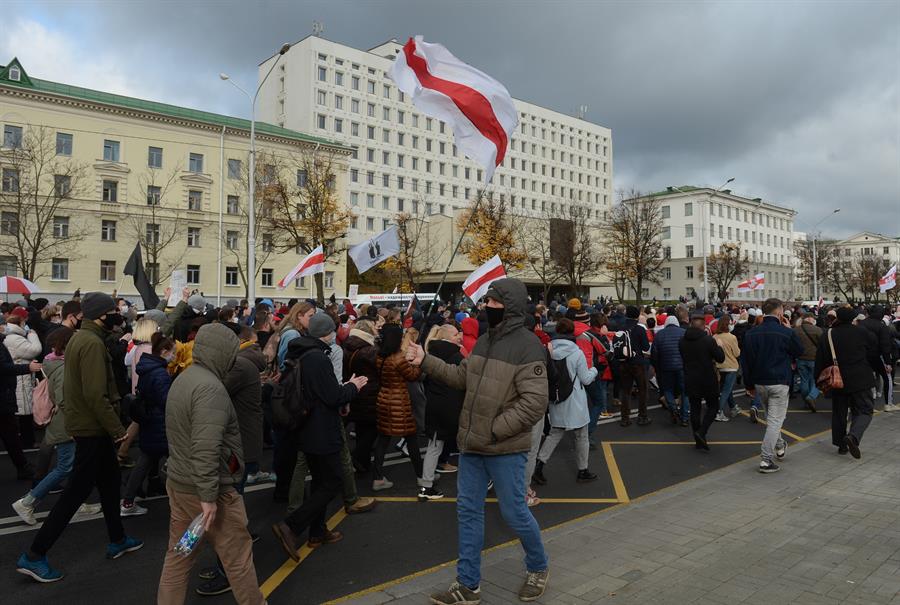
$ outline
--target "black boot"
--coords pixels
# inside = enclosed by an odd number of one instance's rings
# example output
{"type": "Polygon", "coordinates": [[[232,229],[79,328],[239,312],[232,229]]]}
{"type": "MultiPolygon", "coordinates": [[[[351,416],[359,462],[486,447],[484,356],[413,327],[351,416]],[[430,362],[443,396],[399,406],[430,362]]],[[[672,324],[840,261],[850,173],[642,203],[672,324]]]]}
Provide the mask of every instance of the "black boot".
{"type": "Polygon", "coordinates": [[[598,475],[590,472],[588,469],[579,470],[576,479],[576,483],[585,483],[594,481],[598,479],[598,475]]]}
{"type": "Polygon", "coordinates": [[[532,482],[536,484],[541,486],[546,485],[547,481],[543,474],[543,470],[544,464],[541,460],[537,460],[534,472],[532,476],[532,482]]]}

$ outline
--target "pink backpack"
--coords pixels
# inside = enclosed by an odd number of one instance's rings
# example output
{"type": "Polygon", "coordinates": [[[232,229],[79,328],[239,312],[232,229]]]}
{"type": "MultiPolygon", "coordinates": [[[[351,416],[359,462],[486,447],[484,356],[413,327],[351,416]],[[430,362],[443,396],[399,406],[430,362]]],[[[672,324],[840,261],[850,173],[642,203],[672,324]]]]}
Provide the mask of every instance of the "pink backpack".
{"type": "Polygon", "coordinates": [[[51,398],[50,392],[49,381],[45,376],[33,389],[32,395],[33,401],[32,411],[34,423],[42,427],[48,425],[57,409],[51,398]]]}

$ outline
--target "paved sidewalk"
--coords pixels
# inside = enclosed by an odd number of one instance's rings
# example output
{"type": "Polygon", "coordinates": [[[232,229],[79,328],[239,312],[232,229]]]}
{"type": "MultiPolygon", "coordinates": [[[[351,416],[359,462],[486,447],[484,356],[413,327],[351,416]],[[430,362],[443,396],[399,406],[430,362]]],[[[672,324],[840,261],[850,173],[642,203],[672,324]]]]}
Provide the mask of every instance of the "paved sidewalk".
{"type": "MultiPolygon", "coordinates": [[[[755,472],[757,460],[740,463],[544,533],[551,564],[550,588],[540,602],[547,604],[686,604],[785,603],[805,605],[900,603],[900,414],[880,414],[875,418],[862,444],[863,460],[837,455],[828,435],[790,447],[781,472],[767,476],[755,472]]],[[[521,547],[515,545],[490,552],[484,558],[482,594],[484,604],[519,603],[515,595],[523,576],[521,547]]],[[[347,602],[357,605],[377,603],[428,604],[427,594],[453,580],[456,567],[452,565],[347,602]]]]}

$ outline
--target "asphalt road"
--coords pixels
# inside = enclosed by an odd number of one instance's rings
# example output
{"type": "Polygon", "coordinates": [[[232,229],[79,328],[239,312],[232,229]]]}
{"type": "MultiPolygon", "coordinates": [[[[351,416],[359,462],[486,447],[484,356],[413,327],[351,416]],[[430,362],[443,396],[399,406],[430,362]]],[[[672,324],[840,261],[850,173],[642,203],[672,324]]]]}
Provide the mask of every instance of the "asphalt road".
{"type": "MultiPolygon", "coordinates": [[[[262,536],[253,551],[259,579],[270,605],[332,602],[440,565],[452,564],[456,555],[455,474],[446,475],[437,483],[447,496],[444,500],[419,504],[412,472],[406,459],[394,456],[387,475],[396,483],[393,489],[377,494],[382,500],[373,512],[347,517],[335,504],[331,519],[345,535],[344,541],[320,548],[292,566],[271,533],[270,526],[284,514],[284,504],[272,502],[272,484],[250,487],[245,497],[252,530],[262,536]]],[[[750,423],[745,416],[714,425],[710,432],[711,453],[695,451],[689,429],[671,424],[667,411],[651,410],[652,425],[622,428],[615,422],[602,423],[597,432],[602,445],[590,454],[591,467],[600,477],[595,483],[577,484],[573,442],[567,435],[544,471],[550,483],[538,490],[543,503],[532,509],[542,528],[546,529],[615,506],[626,506],[631,500],[743,460],[749,474],[754,472],[764,425],[750,423]]],[[[29,483],[13,480],[12,465],[3,461],[5,454],[0,455],[0,500],[6,508],[0,514],[0,592],[4,605],[49,602],[71,605],[116,603],[153,604],[167,540],[168,508],[165,496],[142,502],[151,511],[145,516],[124,519],[127,532],[146,541],[144,549],[111,562],[103,558],[107,538],[101,516],[75,520],[50,552],[51,563],[67,575],[61,582],[41,586],[14,571],[16,557],[29,545],[36,529],[23,524],[8,505],[26,492],[29,483]]],[[[818,414],[807,412],[798,398],[793,400],[783,431],[788,444],[831,429],[830,401],[820,401],[818,414]]],[[[486,510],[486,548],[505,544],[516,538],[503,523],[496,503],[489,503],[486,510]]],[[[186,602],[210,605],[234,602],[232,596],[199,597],[192,591],[201,580],[193,579],[186,602]]],[[[194,571],[213,564],[212,549],[203,549],[194,571]]],[[[372,495],[370,479],[358,479],[360,494],[372,495]]],[[[47,512],[55,497],[51,496],[38,510],[47,512]]],[[[750,401],[740,396],[737,401],[746,409],[750,401]]],[[[785,471],[790,471],[789,452],[785,471]]]]}

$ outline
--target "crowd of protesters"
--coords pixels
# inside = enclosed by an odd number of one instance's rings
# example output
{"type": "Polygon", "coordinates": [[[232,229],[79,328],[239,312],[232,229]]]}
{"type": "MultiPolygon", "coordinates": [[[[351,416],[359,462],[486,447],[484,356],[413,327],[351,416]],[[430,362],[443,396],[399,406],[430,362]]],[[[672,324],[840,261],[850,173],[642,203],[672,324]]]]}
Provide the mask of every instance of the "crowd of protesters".
{"type": "Polygon", "coordinates": [[[896,412],[891,396],[900,340],[900,313],[879,305],[809,308],[771,298],[759,304],[686,304],[640,306],[574,298],[532,302],[521,281],[496,280],[480,303],[437,304],[429,309],[389,304],[381,307],[332,301],[229,301],[220,307],[185,288],[178,306],[138,312],[130,302],[95,291],[55,305],[41,298],[0,305],[4,325],[0,361],[0,437],[20,480],[32,482],[29,490],[11,505],[24,522],[34,526],[36,510],[49,494],[61,492],[33,541],[18,559],[17,570],[42,583],[60,580],[63,576],[46,556],[73,516],[103,514],[108,534],[107,557],[113,559],[142,548],[144,542],[125,533],[121,518],[148,514],[139,499],[167,493],[170,511],[169,542],[158,592],[159,603],[183,603],[194,559],[172,551],[191,521],[200,514],[218,565],[198,572],[205,581],[196,591],[206,596],[232,591],[238,603],[264,603],[253,561],[253,541],[242,496],[245,485],[272,482],[274,500],[286,503],[284,520],[272,527],[278,542],[295,561],[303,544],[313,548],[338,542],[344,537],[325,523],[326,507],[339,496],[348,515],[369,512],[378,504],[374,494],[395,489],[390,473],[415,473],[419,501],[443,499],[438,478],[457,472],[458,580],[432,600],[444,605],[480,603],[480,558],[484,537],[484,502],[489,489],[496,494],[504,520],[522,540],[527,574],[518,596],[526,602],[542,596],[549,578],[548,560],[531,507],[541,503],[535,489],[561,477],[548,477],[547,464],[566,433],[573,433],[575,449],[574,483],[597,480],[589,465],[599,422],[616,420],[623,427],[651,425],[651,392],[673,423],[688,429],[698,451],[710,451],[708,434],[715,424],[746,416],[750,422],[766,421],[758,471],[775,473],[787,450],[781,431],[791,394],[798,394],[811,414],[822,397],[819,378],[837,365],[842,381],[832,387],[832,439],[839,453],[860,457],[860,443],[877,404],[896,412]],[[408,456],[412,465],[387,472],[385,458],[395,448],[408,456]],[[733,395],[742,387],[751,404],[743,411],[733,395]],[[372,497],[358,493],[359,478],[371,486],[372,497]],[[28,463],[24,450],[38,447],[35,465],[28,463]],[[101,501],[85,503],[95,487],[101,501]]]}

